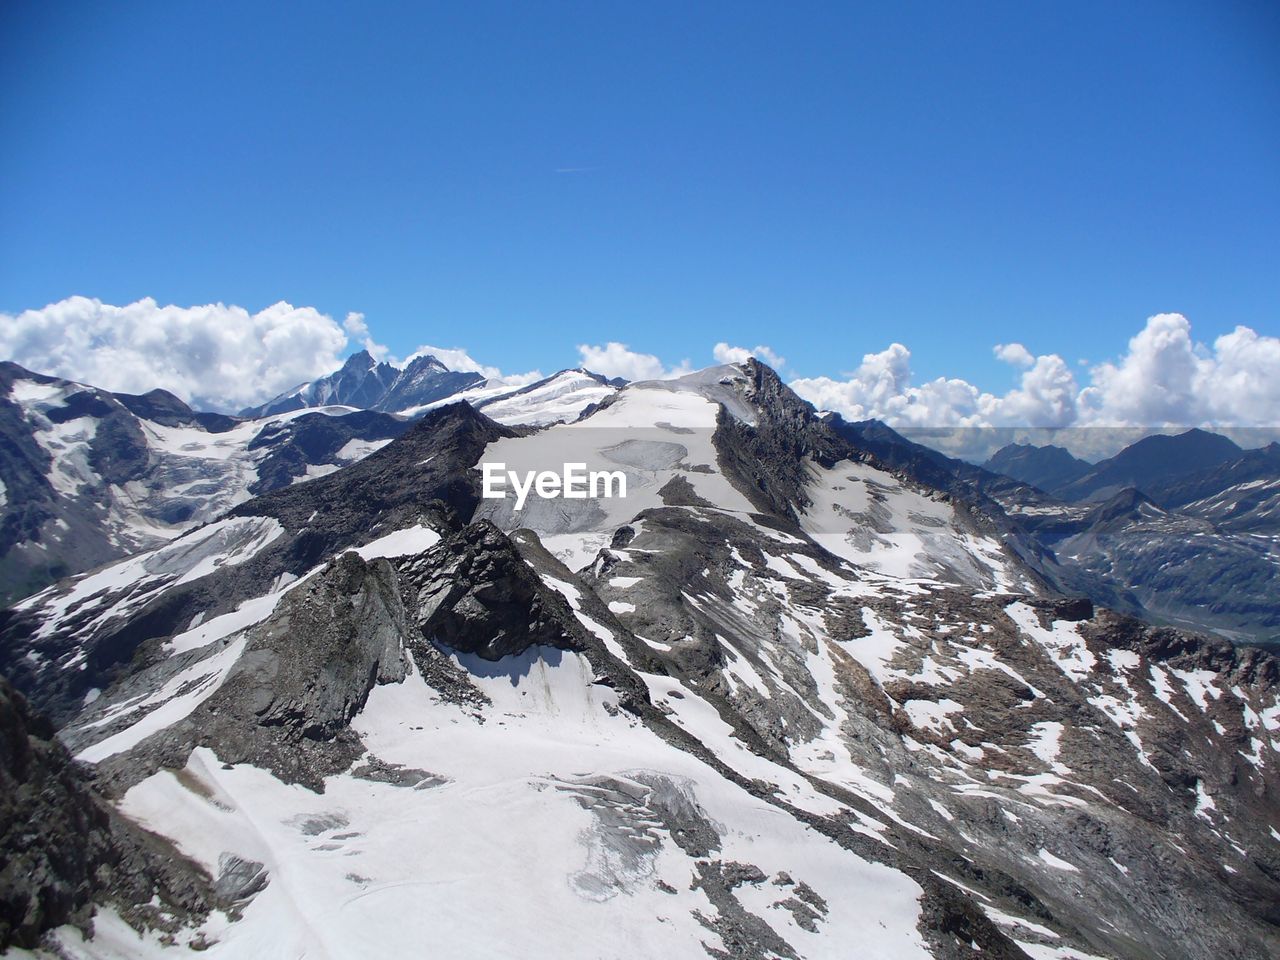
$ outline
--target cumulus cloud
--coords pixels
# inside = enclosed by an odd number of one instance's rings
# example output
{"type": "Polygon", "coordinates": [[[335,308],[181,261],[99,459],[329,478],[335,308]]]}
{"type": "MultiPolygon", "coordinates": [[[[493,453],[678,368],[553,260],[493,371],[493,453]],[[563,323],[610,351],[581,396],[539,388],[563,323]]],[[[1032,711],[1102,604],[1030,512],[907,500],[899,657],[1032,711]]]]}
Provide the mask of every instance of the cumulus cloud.
{"type": "Polygon", "coordinates": [[[1029,367],[1035,363],[1035,358],[1023,344],[1017,342],[1008,344],[999,344],[995,346],[993,351],[995,356],[1002,361],[1016,366],[1029,367]]]}
{"type": "MultiPolygon", "coordinates": [[[[280,302],[253,314],[241,307],[218,304],[188,307],[160,306],[151,297],[120,307],[83,297],[72,297],[40,309],[25,311],[15,316],[0,314],[0,355],[35,371],[84,382],[113,391],[139,393],[159,387],[170,391],[198,407],[231,411],[257,403],[339,367],[348,336],[332,318],[312,308],[280,302]]],[[[348,322],[359,327],[364,319],[355,314],[348,322]]]]}
{"type": "Polygon", "coordinates": [[[1196,425],[1275,426],[1280,419],[1280,338],[1260,335],[1250,328],[1240,326],[1216,339],[1210,347],[1192,340],[1190,323],[1180,314],[1163,314],[1150,318],[1144,330],[1130,340],[1128,353],[1117,362],[1100,364],[1092,369],[1092,385],[1080,394],[1082,419],[1103,425],[1196,425]]]}
{"type": "Polygon", "coordinates": [[[1080,386],[1069,364],[1059,354],[1034,355],[1020,343],[996,345],[995,356],[1022,369],[1017,386],[1003,394],[987,393],[965,380],[940,378],[917,386],[912,383],[909,349],[896,342],[880,353],[867,354],[858,369],[838,379],[823,377],[793,380],[791,387],[820,408],[833,410],[853,420],[878,418],[900,429],[973,428],[1029,428],[1054,431],[1069,428],[1115,428],[1115,444],[1126,442],[1154,429],[1280,427],[1280,340],[1241,326],[1207,346],[1193,340],[1190,322],[1181,314],[1151,316],[1120,358],[1090,367],[1088,385],[1080,386]]]}
{"type": "Polygon", "coordinates": [[[741,363],[752,357],[754,357],[777,370],[786,364],[785,359],[769,347],[764,345],[758,345],[752,349],[736,346],[732,346],[725,342],[718,342],[713,349],[713,355],[718,364],[741,363]]]}
{"type": "Polygon", "coordinates": [[[861,364],[843,379],[824,377],[795,379],[790,386],[821,409],[834,410],[853,420],[878,418],[897,426],[953,426],[972,425],[980,415],[983,397],[977,389],[963,380],[940,378],[918,387],[911,384],[910,350],[902,343],[893,343],[883,351],[864,355],[861,364]]]}
{"type": "Polygon", "coordinates": [[[670,369],[655,355],[633,351],[625,344],[611,341],[603,346],[583,344],[577,346],[583,368],[607,377],[621,377],[629,381],[670,379],[685,375],[693,370],[687,359],[670,369]]]}

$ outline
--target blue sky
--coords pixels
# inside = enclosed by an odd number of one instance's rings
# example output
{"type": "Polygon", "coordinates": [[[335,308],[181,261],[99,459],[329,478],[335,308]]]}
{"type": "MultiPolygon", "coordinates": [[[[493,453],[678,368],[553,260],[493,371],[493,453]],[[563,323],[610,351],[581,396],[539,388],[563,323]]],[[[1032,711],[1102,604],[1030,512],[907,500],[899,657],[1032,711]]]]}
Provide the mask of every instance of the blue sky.
{"type": "Polygon", "coordinates": [[[14,313],[78,294],[121,305],[143,297],[184,305],[222,301],[257,310],[281,299],[333,315],[362,311],[377,338],[401,356],[421,342],[463,346],[503,369],[556,368],[577,363],[574,343],[619,340],[673,362],[709,363],[714,342],[773,345],[796,376],[838,375],[895,340],[910,346],[916,379],[955,375],[1002,392],[1018,374],[991,354],[1004,341],[1093,361],[1118,356],[1152,313],[1182,312],[1205,343],[1241,323],[1265,335],[1280,332],[1280,8],[1268,3],[498,4],[18,3],[0,8],[0,311],[14,313]]]}

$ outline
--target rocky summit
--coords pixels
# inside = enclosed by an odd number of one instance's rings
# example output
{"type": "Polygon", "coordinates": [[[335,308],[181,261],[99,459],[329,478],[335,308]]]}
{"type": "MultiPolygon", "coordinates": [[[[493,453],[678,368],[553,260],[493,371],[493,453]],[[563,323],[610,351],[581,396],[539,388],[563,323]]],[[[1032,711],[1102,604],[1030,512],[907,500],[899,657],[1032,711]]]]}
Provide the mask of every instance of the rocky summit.
{"type": "MultiPolygon", "coordinates": [[[[1148,615],[1171,590],[1115,577],[1115,564],[1143,565],[1123,535],[1139,526],[1166,551],[1198,521],[1180,506],[1212,498],[1197,475],[1180,475],[1169,492],[1131,489],[1145,475],[1012,450],[990,466],[1091,494],[1069,502],[1016,478],[950,461],[879,426],[818,413],[754,359],[668,381],[621,384],[575,370],[500,396],[470,382],[455,403],[427,400],[441,371],[424,364],[413,395],[405,372],[360,358],[326,384],[301,387],[267,412],[285,482],[249,485],[172,536],[122,545],[96,567],[46,586],[0,613],[0,778],[0,949],[19,957],[402,957],[610,957],[1255,960],[1280,955],[1280,663],[1266,650],[1179,628],[1181,606],[1148,615]],[[626,497],[489,499],[481,495],[483,463],[525,471],[577,464],[626,474],[626,497]],[[398,383],[428,410],[394,430],[303,421],[309,404],[386,395],[398,383]],[[346,461],[315,453],[346,437],[371,445],[346,461]]],[[[76,386],[9,371],[36,420],[11,409],[13,441],[52,479],[40,443],[74,441],[63,410],[76,386]]],[[[164,437],[162,416],[201,444],[216,427],[156,397],[75,401],[122,436],[164,437]]],[[[1206,468],[1252,491],[1264,458],[1222,451],[1206,468]]],[[[170,469],[181,449],[150,446],[147,469],[170,469]]],[[[98,476],[110,478],[108,448],[86,440],[98,476]]],[[[272,471],[251,457],[258,483],[272,471]]]]}

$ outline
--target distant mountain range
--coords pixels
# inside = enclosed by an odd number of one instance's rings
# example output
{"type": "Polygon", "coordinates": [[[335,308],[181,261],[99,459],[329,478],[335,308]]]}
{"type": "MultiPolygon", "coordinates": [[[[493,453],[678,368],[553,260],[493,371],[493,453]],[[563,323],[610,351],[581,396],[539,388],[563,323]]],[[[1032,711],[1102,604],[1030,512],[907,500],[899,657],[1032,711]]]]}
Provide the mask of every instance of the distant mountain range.
{"type": "Polygon", "coordinates": [[[1212,630],[1238,640],[1275,644],[1280,636],[1280,486],[1280,444],[1245,451],[1228,438],[1195,428],[1177,435],[1152,435],[1096,464],[1089,464],[1056,447],[1007,446],[987,461],[984,468],[1035,486],[1045,495],[1007,505],[1025,529],[1054,556],[1072,587],[1100,598],[1098,584],[1109,583],[1115,592],[1107,602],[1159,621],[1212,630]]]}
{"type": "Polygon", "coordinates": [[[985,469],[1029,484],[1043,491],[1051,493],[1080,479],[1091,472],[1093,465],[1072,455],[1067,449],[1053,445],[1037,446],[1029,444],[1010,444],[999,450],[983,464],[985,469]]]}
{"type": "Polygon", "coordinates": [[[1009,445],[1001,449],[984,464],[986,469],[1023,481],[1068,502],[1096,502],[1105,500],[1126,489],[1137,489],[1150,494],[1188,477],[1240,459],[1246,453],[1229,438],[1198,429],[1192,429],[1177,435],[1156,434],[1140,439],[1112,457],[1093,465],[1078,459],[1062,448],[1054,446],[1009,445]]]}

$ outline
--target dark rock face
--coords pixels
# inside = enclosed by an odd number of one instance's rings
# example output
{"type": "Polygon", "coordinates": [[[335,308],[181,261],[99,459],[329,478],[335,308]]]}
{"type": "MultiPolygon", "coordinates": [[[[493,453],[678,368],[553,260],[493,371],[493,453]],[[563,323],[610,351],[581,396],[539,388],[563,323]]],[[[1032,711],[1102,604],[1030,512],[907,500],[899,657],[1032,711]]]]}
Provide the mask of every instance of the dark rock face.
{"type": "Polygon", "coordinates": [[[133,657],[151,641],[184,631],[197,614],[212,618],[261,593],[282,574],[300,578],[345,548],[360,546],[388,532],[428,520],[435,529],[450,530],[470,519],[480,498],[479,475],[471,469],[489,441],[516,434],[492,422],[463,402],[431,412],[395,441],[345,470],[264,495],[233,511],[232,516],[268,518],[279,521],[285,532],[249,561],[235,566],[218,566],[199,580],[169,587],[154,581],[142,597],[132,585],[115,592],[109,589],[81,609],[50,636],[34,641],[44,609],[0,611],[0,672],[7,672],[15,685],[60,724],[76,713],[90,687],[106,688],[122,673],[136,668],[133,657]],[[95,619],[102,611],[130,596],[134,607],[125,620],[95,619]],[[65,670],[60,667],[83,653],[89,666],[85,669],[65,670]],[[26,659],[26,653],[38,645],[43,658],[38,666],[26,659]]]}
{"type": "Polygon", "coordinates": [[[743,399],[759,412],[755,425],[748,425],[726,413],[721,413],[714,438],[722,466],[746,496],[764,512],[794,520],[796,509],[807,507],[805,457],[827,466],[854,453],[852,447],[815,415],[812,405],[802,401],[783,384],[772,369],[751,358],[744,366],[746,380],[741,385],[743,399]]]}
{"type": "Polygon", "coordinates": [[[540,645],[563,649],[581,649],[580,629],[568,633],[566,626],[574,617],[563,597],[547,588],[530,570],[506,536],[486,520],[473,524],[418,558],[402,562],[401,570],[409,582],[415,605],[414,616],[418,628],[427,640],[493,661],[540,645]]]}
{"type": "Polygon", "coordinates": [[[398,682],[405,677],[405,663],[399,647],[408,630],[394,571],[385,559],[367,563],[354,553],[345,553],[312,584],[304,584],[288,594],[268,621],[251,631],[249,643],[214,699],[217,712],[251,713],[260,727],[278,727],[285,741],[332,739],[361,708],[375,682],[398,682]]]}
{"type": "Polygon", "coordinates": [[[127,824],[96,794],[83,769],[74,764],[47,721],[32,713],[21,695],[0,678],[0,953],[14,946],[34,949],[45,931],[69,922],[87,930],[95,901],[113,903],[128,921],[163,929],[206,912],[218,899],[199,870],[161,841],[127,824]]]}
{"type": "Polygon", "coordinates": [[[222,903],[239,904],[249,900],[266,887],[269,882],[269,875],[262,863],[224,852],[219,859],[219,874],[214,884],[213,891],[222,903]]]}
{"type": "Polygon", "coordinates": [[[470,519],[480,498],[479,476],[471,469],[489,442],[518,434],[477,413],[468,403],[460,402],[436,409],[412,425],[397,440],[349,468],[310,482],[273,491],[235,509],[232,515],[276,517],[291,531],[307,527],[315,516],[324,515],[324,523],[314,525],[329,551],[372,539],[371,523],[393,529],[410,524],[403,522],[433,503],[460,518],[470,519]]]}

